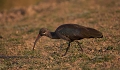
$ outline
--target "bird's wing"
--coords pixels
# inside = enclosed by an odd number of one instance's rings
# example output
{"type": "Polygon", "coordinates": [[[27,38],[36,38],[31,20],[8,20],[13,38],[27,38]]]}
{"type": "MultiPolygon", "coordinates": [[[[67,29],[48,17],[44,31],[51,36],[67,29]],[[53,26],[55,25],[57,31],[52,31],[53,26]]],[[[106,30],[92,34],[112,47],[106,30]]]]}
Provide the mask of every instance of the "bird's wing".
{"type": "Polygon", "coordinates": [[[99,31],[95,29],[87,27],[87,29],[88,29],[91,36],[91,38],[99,38],[103,37],[103,34],[99,31]]]}
{"type": "Polygon", "coordinates": [[[71,27],[65,27],[57,29],[56,34],[58,34],[59,37],[66,40],[70,41],[71,40],[78,40],[84,38],[89,37],[89,31],[84,27],[77,27],[73,26],[71,27]]]}

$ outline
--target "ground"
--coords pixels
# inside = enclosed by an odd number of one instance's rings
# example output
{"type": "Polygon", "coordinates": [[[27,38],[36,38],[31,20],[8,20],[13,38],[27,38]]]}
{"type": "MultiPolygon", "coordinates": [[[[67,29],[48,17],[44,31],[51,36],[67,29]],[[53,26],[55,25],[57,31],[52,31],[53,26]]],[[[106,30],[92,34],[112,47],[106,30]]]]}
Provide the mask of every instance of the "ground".
{"type": "Polygon", "coordinates": [[[0,70],[53,70],[120,70],[120,0],[74,0],[55,0],[49,1],[51,0],[47,1],[41,1],[39,4],[32,6],[24,8],[14,9],[7,11],[0,12],[0,70]],[[37,43],[34,51],[32,51],[33,44],[35,40],[40,28],[44,27],[49,29],[50,31],[54,31],[58,26],[64,24],[66,24],[69,23],[77,24],[94,28],[102,32],[104,37],[103,38],[95,39],[87,39],[79,40],[84,51],[82,53],[80,50],[79,46],[74,42],[72,42],[71,46],[66,56],[62,57],[61,55],[64,54],[65,50],[67,46],[67,41],[63,40],[59,40],[51,39],[47,37],[42,37],[37,43]],[[60,47],[59,46],[64,43],[64,45],[60,47]]]}

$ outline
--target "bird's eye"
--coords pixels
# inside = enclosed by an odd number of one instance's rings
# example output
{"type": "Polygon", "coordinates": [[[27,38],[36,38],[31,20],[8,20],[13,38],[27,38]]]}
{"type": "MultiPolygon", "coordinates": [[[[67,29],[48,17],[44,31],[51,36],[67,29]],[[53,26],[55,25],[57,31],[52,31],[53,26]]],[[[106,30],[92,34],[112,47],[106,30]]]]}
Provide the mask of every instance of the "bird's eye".
{"type": "Polygon", "coordinates": [[[46,34],[46,32],[44,32],[41,34],[46,34]]]}

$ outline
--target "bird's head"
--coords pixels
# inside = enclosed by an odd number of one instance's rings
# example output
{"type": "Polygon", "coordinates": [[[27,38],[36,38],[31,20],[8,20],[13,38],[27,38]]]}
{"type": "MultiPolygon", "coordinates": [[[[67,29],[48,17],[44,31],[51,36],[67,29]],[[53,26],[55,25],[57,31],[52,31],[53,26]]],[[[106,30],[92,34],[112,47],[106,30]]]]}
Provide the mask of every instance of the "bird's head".
{"type": "Polygon", "coordinates": [[[43,36],[51,37],[50,31],[46,28],[41,28],[39,31],[39,33],[34,43],[33,49],[34,51],[34,48],[38,40],[43,36]]]}
{"type": "Polygon", "coordinates": [[[41,28],[39,31],[39,35],[42,36],[49,36],[50,32],[47,28],[41,28]]]}

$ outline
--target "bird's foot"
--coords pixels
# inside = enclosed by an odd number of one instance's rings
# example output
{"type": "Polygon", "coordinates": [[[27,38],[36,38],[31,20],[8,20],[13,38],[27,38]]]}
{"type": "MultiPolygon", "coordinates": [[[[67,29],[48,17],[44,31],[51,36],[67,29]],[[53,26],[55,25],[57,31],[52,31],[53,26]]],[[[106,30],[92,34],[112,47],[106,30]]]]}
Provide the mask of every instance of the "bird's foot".
{"type": "Polygon", "coordinates": [[[62,57],[63,57],[67,54],[63,54],[62,57]]]}

